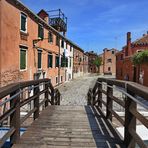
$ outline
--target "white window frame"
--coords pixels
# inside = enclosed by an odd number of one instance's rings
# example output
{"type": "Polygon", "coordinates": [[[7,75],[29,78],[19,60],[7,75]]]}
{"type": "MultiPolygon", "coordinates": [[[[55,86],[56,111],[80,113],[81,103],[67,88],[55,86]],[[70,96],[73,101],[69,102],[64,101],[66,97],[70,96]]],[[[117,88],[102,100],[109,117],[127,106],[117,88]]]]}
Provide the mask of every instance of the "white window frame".
{"type": "Polygon", "coordinates": [[[28,51],[27,48],[29,47],[23,48],[22,44],[19,49],[19,67],[20,71],[27,71],[28,58],[28,51]],[[26,68],[25,69],[21,69],[20,66],[20,60],[21,60],[20,56],[21,50],[27,51],[26,52],[26,68]]]}
{"type": "Polygon", "coordinates": [[[27,15],[23,12],[21,12],[20,15],[20,31],[24,33],[27,33],[27,28],[28,30],[27,25],[27,15]],[[26,26],[26,31],[21,30],[21,16],[22,16],[26,17],[26,21],[25,28],[26,26]]]}

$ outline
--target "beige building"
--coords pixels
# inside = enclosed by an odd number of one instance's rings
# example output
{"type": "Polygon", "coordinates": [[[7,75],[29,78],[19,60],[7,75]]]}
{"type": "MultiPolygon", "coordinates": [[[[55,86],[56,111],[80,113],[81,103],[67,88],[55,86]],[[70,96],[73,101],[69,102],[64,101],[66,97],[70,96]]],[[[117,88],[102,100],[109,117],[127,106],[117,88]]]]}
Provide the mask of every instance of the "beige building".
{"type": "Polygon", "coordinates": [[[118,52],[117,50],[113,48],[114,49],[109,49],[105,48],[103,51],[103,53],[99,55],[102,59],[102,65],[100,67],[100,74],[105,75],[111,75],[115,76],[116,74],[116,53],[118,52]]]}

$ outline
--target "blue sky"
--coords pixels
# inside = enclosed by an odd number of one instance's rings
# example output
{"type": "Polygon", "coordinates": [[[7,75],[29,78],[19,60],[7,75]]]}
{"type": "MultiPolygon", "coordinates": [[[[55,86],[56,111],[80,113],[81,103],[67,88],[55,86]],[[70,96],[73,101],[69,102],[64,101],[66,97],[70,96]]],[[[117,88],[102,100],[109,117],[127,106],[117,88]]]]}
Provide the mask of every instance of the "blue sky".
{"type": "Polygon", "coordinates": [[[40,11],[40,9],[49,10],[58,9],[60,8],[65,14],[68,18],[68,28],[67,37],[71,40],[77,44],[86,51],[93,50],[98,53],[101,53],[104,48],[116,48],[120,50],[126,43],[126,34],[128,31],[132,32],[132,40],[139,38],[148,31],[148,10],[147,8],[148,4],[148,0],[20,0],[27,6],[36,13],[40,11]]]}

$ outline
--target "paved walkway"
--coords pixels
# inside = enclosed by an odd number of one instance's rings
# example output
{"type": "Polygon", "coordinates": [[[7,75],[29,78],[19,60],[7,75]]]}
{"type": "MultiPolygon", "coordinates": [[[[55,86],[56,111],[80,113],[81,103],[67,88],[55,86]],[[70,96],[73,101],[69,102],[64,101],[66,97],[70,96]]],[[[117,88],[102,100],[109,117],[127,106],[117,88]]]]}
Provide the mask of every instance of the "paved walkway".
{"type": "Polygon", "coordinates": [[[62,96],[61,105],[87,105],[87,93],[90,87],[91,87],[95,84],[96,80],[99,77],[97,76],[93,75],[91,76],[87,76],[81,77],[77,79],[75,79],[62,85],[59,87],[58,88],[62,96]]]}

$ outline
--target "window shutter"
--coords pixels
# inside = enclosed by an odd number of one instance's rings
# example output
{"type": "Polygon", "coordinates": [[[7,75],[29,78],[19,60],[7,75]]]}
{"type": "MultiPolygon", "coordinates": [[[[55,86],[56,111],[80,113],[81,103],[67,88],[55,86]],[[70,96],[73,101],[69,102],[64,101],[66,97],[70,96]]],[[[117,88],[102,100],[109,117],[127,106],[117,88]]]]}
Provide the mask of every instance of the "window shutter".
{"type": "Polygon", "coordinates": [[[21,48],[20,53],[20,69],[23,69],[21,70],[26,69],[26,50],[22,50],[21,48]]]}

